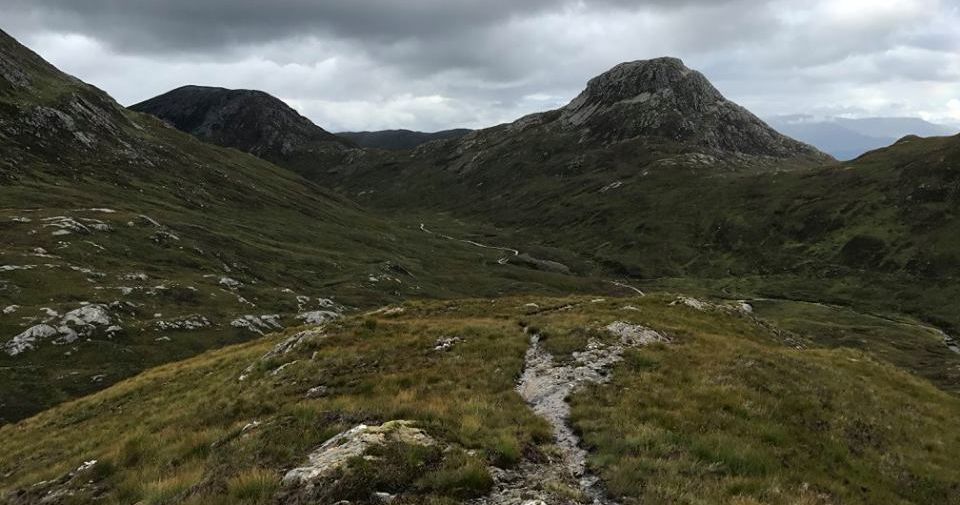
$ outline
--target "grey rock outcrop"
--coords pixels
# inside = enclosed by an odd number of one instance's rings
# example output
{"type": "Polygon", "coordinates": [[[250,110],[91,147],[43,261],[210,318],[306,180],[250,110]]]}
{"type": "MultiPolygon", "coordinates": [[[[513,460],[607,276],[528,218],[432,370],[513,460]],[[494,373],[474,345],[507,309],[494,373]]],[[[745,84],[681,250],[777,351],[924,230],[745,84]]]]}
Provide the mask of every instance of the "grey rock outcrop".
{"type": "MultiPolygon", "coordinates": [[[[333,486],[340,470],[344,470],[351,461],[361,457],[370,460],[377,458],[369,453],[376,448],[396,443],[429,447],[439,444],[436,440],[415,425],[414,421],[402,420],[393,420],[377,426],[360,424],[331,438],[309,454],[307,462],[302,466],[289,470],[282,479],[282,487],[276,496],[275,503],[295,505],[321,503],[334,503],[323,495],[328,486],[333,486]]],[[[392,501],[395,496],[371,489],[370,498],[383,503],[392,501]]]]}
{"type": "Polygon", "coordinates": [[[567,127],[581,130],[584,137],[593,140],[614,142],[642,136],[654,136],[690,143],[713,151],[730,152],[782,158],[801,156],[829,159],[826,155],[807,145],[780,134],[746,109],[728,100],[699,72],[687,68],[680,59],[672,58],[657,58],[623,63],[590,80],[582,93],[561,110],[560,121],[567,127]]]}

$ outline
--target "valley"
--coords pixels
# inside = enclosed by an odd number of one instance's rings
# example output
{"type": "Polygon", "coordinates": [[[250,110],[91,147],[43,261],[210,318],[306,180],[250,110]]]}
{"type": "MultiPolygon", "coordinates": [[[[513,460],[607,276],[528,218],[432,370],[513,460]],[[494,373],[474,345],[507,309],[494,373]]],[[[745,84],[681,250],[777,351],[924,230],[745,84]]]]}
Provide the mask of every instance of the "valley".
{"type": "Polygon", "coordinates": [[[774,130],[675,57],[624,62],[593,78],[570,104],[493,127],[422,134],[402,130],[334,136],[267,92],[187,85],[127,108],[93,86],[67,75],[0,30],[0,455],[0,504],[467,504],[482,505],[713,503],[791,505],[960,503],[960,347],[960,251],[956,210],[960,195],[960,137],[910,137],[844,163],[774,130]]]}

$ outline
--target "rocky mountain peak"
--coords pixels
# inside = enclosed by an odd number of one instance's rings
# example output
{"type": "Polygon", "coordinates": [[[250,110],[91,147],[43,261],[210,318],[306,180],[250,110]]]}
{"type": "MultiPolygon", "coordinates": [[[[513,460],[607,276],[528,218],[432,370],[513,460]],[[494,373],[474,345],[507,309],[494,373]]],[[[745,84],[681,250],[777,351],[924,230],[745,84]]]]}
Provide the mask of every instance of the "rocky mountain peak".
{"type": "Polygon", "coordinates": [[[246,151],[276,163],[307,152],[323,152],[327,154],[335,154],[352,147],[352,143],[328,132],[315,124],[279,99],[263,91],[187,85],[134,105],[130,109],[153,115],[171,124],[176,128],[213,143],[246,151]]]}
{"type": "Polygon", "coordinates": [[[642,101],[650,99],[653,95],[682,94],[679,98],[690,99],[700,103],[723,100],[722,96],[703,75],[688,68],[680,59],[668,57],[646,60],[641,60],[622,63],[589,81],[585,90],[568,108],[577,107],[583,102],[610,105],[623,101],[642,101]]]}
{"type": "Polygon", "coordinates": [[[609,142],[616,142],[644,136],[653,136],[689,143],[708,150],[783,158],[800,156],[829,159],[826,155],[807,145],[780,134],[746,109],[726,99],[703,74],[687,67],[680,59],[667,57],[621,63],[589,81],[585,90],[561,110],[561,120],[568,128],[581,129],[585,138],[609,142]]]}

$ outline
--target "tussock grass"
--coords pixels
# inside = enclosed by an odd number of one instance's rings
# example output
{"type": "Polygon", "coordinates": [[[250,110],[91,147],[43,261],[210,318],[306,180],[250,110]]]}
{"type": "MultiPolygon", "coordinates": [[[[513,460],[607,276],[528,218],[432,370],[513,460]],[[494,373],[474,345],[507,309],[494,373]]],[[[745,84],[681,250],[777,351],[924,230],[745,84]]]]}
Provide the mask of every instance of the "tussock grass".
{"type": "MultiPolygon", "coordinates": [[[[41,493],[59,484],[73,489],[79,502],[97,495],[102,503],[265,504],[284,491],[279,478],[328,438],[357,424],[409,418],[441,443],[438,447],[394,445],[378,449],[376,462],[358,457],[329,479],[320,501],[370,501],[375,490],[399,494],[403,503],[453,503],[486,493],[493,484],[488,465],[512,468],[531,454],[550,453],[552,434],[546,422],[532,414],[514,389],[529,342],[522,325],[536,326],[562,360],[592,339],[611,339],[600,329],[616,319],[649,326],[671,336],[673,343],[629,351],[615,369],[612,382],[573,395],[573,423],[590,451],[590,464],[622,503],[956,503],[958,475],[952,456],[960,452],[960,401],[922,379],[861,350],[820,348],[797,351],[752,318],[669,305],[672,296],[650,296],[640,299],[551,299],[525,298],[407,303],[402,314],[348,318],[326,326],[325,335],[258,367],[241,382],[239,373],[288,335],[276,335],[156,368],[96,393],[0,430],[0,492],[31,488],[41,493]],[[92,483],[33,484],[55,480],[92,458],[99,462],[82,477],[92,483]],[[447,351],[434,351],[436,340],[455,336],[462,339],[447,351]],[[307,399],[306,390],[321,384],[326,394],[307,399]],[[532,314],[525,304],[533,302],[545,309],[532,314]]],[[[576,498],[576,489],[553,489],[554,494],[576,498]]]]}
{"type": "Polygon", "coordinates": [[[573,421],[592,451],[591,463],[604,478],[610,491],[628,503],[753,503],[778,504],[815,503],[960,503],[957,472],[950,462],[960,449],[960,400],[928,382],[856,349],[811,349],[800,351],[759,338],[748,338],[749,328],[730,328],[689,318],[688,335],[675,344],[631,351],[615,371],[613,383],[591,388],[573,397],[573,421]]]}

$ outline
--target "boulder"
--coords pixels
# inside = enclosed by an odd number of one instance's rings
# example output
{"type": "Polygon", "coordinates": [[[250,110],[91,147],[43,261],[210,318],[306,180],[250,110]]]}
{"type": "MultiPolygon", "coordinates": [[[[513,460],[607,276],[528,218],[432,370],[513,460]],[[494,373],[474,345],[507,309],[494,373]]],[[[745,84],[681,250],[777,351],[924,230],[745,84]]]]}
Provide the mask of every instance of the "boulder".
{"type": "Polygon", "coordinates": [[[319,480],[345,465],[352,458],[359,457],[375,446],[382,446],[392,443],[402,443],[414,445],[431,446],[436,444],[435,440],[416,426],[413,421],[403,420],[393,420],[378,426],[358,425],[329,439],[311,453],[306,464],[288,471],[283,478],[283,485],[288,486],[311,486],[319,480]]]}

